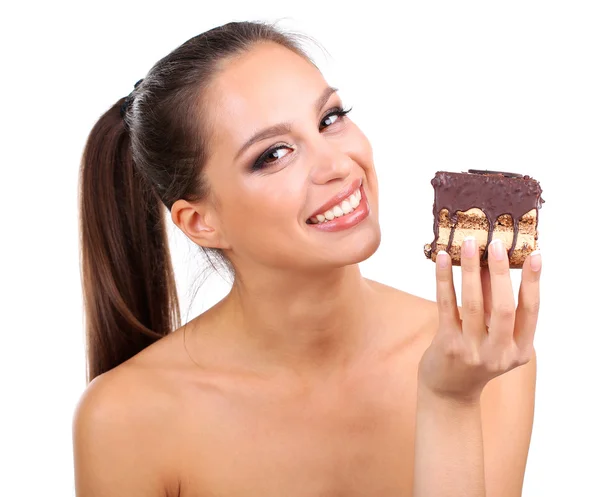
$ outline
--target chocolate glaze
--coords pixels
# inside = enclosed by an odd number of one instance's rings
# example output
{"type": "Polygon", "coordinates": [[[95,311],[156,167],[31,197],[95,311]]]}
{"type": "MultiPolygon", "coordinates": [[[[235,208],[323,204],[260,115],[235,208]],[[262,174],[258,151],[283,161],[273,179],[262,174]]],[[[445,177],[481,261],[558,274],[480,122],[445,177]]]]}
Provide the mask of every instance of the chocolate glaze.
{"type": "MultiPolygon", "coordinates": [[[[483,211],[488,221],[488,237],[483,257],[487,257],[488,246],[492,239],[494,226],[498,218],[506,213],[512,217],[514,234],[511,248],[509,252],[509,258],[515,249],[520,220],[530,210],[535,209],[537,214],[544,201],[541,197],[542,190],[539,184],[535,179],[515,173],[469,169],[467,173],[437,172],[431,182],[435,193],[433,210],[434,218],[434,240],[431,246],[431,253],[436,251],[439,232],[439,217],[441,210],[447,209],[451,223],[451,231],[449,236],[448,249],[452,245],[458,212],[464,212],[471,208],[477,208],[483,211]]],[[[537,231],[538,218],[536,214],[536,229],[537,231]]]]}

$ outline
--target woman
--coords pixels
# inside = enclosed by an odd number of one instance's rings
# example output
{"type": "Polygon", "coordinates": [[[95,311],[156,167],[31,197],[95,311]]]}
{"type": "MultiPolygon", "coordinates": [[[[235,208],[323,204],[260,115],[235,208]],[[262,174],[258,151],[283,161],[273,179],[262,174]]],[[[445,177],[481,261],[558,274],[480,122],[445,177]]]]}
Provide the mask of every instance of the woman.
{"type": "Polygon", "coordinates": [[[500,242],[490,245],[489,272],[481,273],[474,239],[462,245],[462,320],[457,306],[448,255],[443,253],[436,262],[437,305],[362,277],[357,264],[373,255],[380,242],[377,181],[369,142],[348,116],[341,99],[293,38],[264,23],[231,23],[192,38],[157,63],[126,99],[119,101],[101,117],[90,134],[82,164],[81,218],[83,269],[88,338],[89,383],[74,416],[75,479],[78,496],[378,496],[520,496],[532,426],[535,379],[533,339],[537,316],[541,260],[538,252],[526,261],[516,310],[509,277],[506,249],[500,242]],[[234,284],[227,297],[183,327],[179,327],[178,305],[162,215],[164,204],[174,223],[210,256],[220,258],[234,273],[234,284]]]}

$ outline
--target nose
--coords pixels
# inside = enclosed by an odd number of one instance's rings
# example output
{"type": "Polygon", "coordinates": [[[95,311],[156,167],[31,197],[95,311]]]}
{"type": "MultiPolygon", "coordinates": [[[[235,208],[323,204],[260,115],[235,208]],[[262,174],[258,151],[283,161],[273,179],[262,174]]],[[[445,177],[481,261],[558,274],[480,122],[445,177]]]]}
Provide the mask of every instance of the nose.
{"type": "Polygon", "coordinates": [[[315,150],[313,162],[310,172],[310,176],[313,183],[318,184],[325,184],[333,180],[339,179],[344,180],[351,174],[354,162],[349,156],[338,148],[333,144],[323,139],[315,150]]]}

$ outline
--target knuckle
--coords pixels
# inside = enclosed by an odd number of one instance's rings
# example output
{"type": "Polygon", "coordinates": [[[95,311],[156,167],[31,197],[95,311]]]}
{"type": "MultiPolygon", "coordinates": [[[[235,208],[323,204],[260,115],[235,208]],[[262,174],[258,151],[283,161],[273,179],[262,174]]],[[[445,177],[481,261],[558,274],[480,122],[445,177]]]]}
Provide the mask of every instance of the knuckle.
{"type": "Polygon", "coordinates": [[[520,353],[517,360],[519,366],[524,365],[528,363],[532,360],[533,356],[533,346],[526,346],[520,353]]]}
{"type": "Polygon", "coordinates": [[[492,310],[492,314],[497,316],[499,318],[505,320],[514,318],[515,312],[515,308],[514,303],[501,303],[494,306],[492,310]]]}
{"type": "Polygon", "coordinates": [[[454,359],[460,357],[462,354],[461,349],[458,344],[456,340],[446,340],[442,345],[444,355],[448,358],[454,359]]]}
{"type": "Polygon", "coordinates": [[[514,361],[505,357],[497,357],[489,360],[486,364],[486,371],[493,375],[498,375],[506,372],[514,367],[514,361]]]}
{"type": "Polygon", "coordinates": [[[473,261],[463,260],[465,261],[461,261],[461,271],[464,273],[469,273],[471,274],[480,272],[480,265],[479,260],[473,261]]]}
{"type": "Polygon", "coordinates": [[[449,311],[453,309],[455,305],[455,300],[451,296],[445,295],[443,295],[438,298],[438,302],[440,307],[443,311],[449,311]]]}
{"type": "Polygon", "coordinates": [[[463,309],[465,314],[473,316],[474,315],[479,315],[483,313],[484,309],[484,304],[482,300],[476,300],[468,300],[464,302],[463,309]]]}
{"type": "Polygon", "coordinates": [[[539,312],[540,304],[540,300],[538,299],[533,299],[533,300],[526,302],[524,308],[527,314],[533,315],[537,315],[539,312]]]}
{"type": "Polygon", "coordinates": [[[477,350],[473,350],[468,354],[466,354],[464,358],[464,362],[468,367],[473,368],[479,368],[482,366],[483,362],[481,357],[477,350]]]}
{"type": "Polygon", "coordinates": [[[511,275],[510,274],[510,270],[508,264],[496,265],[490,265],[490,271],[493,275],[502,277],[511,275]]]}
{"type": "Polygon", "coordinates": [[[495,349],[486,362],[485,367],[487,372],[492,375],[499,375],[509,371],[521,365],[521,360],[525,358],[525,356],[517,347],[516,343],[512,343],[495,349]]]}
{"type": "Polygon", "coordinates": [[[437,280],[441,283],[447,284],[448,283],[453,281],[453,275],[451,269],[449,270],[445,270],[439,269],[436,274],[437,276],[437,280]]]}
{"type": "Polygon", "coordinates": [[[493,376],[494,376],[500,373],[501,371],[500,365],[498,361],[487,361],[485,364],[485,370],[488,375],[493,376]]]}

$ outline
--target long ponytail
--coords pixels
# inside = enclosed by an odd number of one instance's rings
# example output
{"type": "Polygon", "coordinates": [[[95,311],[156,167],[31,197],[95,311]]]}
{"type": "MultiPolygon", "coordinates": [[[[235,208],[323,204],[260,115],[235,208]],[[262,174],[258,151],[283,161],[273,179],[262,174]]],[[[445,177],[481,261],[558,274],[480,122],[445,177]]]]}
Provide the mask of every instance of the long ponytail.
{"type": "Polygon", "coordinates": [[[80,217],[82,280],[85,310],[88,369],[88,381],[128,359],[178,326],[180,320],[179,307],[165,226],[162,202],[152,188],[136,169],[132,157],[130,136],[119,113],[122,99],[106,112],[95,125],[88,138],[84,151],[80,174],[80,217]]]}
{"type": "MultiPolygon", "coordinates": [[[[85,147],[80,174],[80,218],[82,281],[86,320],[88,381],[127,360],[180,325],[180,314],[163,213],[179,199],[200,201],[208,196],[208,184],[202,173],[207,156],[210,127],[203,120],[205,103],[203,92],[221,68],[224,59],[247,51],[257,42],[271,42],[283,46],[312,61],[299,45],[304,36],[284,33],[266,22],[232,22],[193,37],[159,60],[135,86],[121,115],[122,98],[106,112],[93,127],[85,147]]],[[[214,260],[234,271],[221,250],[201,247],[212,266],[214,260]]]]}

